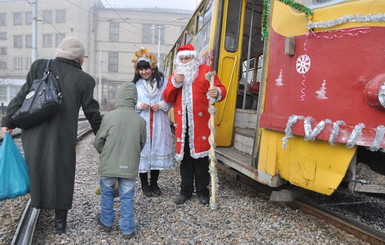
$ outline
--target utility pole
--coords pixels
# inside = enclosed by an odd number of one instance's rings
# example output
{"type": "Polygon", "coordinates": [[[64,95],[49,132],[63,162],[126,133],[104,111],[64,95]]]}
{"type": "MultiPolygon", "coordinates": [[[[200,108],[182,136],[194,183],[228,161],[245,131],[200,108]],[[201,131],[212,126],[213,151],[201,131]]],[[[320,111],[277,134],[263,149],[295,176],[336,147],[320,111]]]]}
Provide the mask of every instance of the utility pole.
{"type": "MultiPolygon", "coordinates": [[[[32,14],[33,19],[32,20],[32,52],[31,63],[35,61],[37,58],[37,23],[38,19],[37,15],[38,11],[38,0],[31,0],[32,5],[33,9],[32,14]]],[[[33,206],[31,215],[34,216],[39,217],[40,211],[40,209],[34,208],[33,206]]],[[[26,205],[28,206],[29,203],[26,205]]],[[[31,200],[28,201],[30,202],[31,200]]]]}
{"type": "Polygon", "coordinates": [[[31,1],[33,9],[32,14],[33,14],[32,29],[32,58],[32,62],[36,60],[37,58],[37,18],[38,20],[37,15],[38,11],[37,10],[38,0],[33,0],[31,1]]]}
{"type": "Polygon", "coordinates": [[[149,28],[152,29],[156,29],[154,30],[158,29],[158,54],[157,52],[158,63],[159,65],[160,59],[160,54],[161,38],[161,29],[164,29],[170,27],[170,25],[158,25],[160,26],[149,28]]]}
{"type": "Polygon", "coordinates": [[[158,57],[158,64],[160,61],[160,47],[161,39],[160,34],[161,36],[161,29],[159,25],[158,30],[158,52],[157,57],[158,55],[157,59],[158,57]]]}
{"type": "Polygon", "coordinates": [[[100,49],[99,54],[99,80],[98,93],[99,103],[102,103],[102,70],[101,72],[102,66],[102,52],[100,49]]]}

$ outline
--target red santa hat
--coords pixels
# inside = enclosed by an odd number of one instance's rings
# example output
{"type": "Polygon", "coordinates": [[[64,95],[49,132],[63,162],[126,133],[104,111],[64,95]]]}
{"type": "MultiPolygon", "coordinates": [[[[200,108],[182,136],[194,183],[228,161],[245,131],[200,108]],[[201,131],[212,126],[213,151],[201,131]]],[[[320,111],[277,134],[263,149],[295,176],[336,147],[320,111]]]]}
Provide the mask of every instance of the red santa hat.
{"type": "Polygon", "coordinates": [[[179,58],[181,56],[192,56],[196,57],[197,54],[195,49],[193,45],[189,44],[185,45],[184,45],[178,48],[177,53],[177,58],[179,58]]]}

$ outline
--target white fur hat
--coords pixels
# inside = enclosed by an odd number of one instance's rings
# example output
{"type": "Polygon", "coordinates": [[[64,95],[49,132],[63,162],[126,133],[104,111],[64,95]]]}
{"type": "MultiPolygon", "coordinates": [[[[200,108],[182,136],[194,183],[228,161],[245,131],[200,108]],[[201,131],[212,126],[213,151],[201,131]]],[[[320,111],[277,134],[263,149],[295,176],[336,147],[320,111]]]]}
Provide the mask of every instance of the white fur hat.
{"type": "Polygon", "coordinates": [[[85,52],[85,47],[83,42],[77,38],[75,37],[66,37],[68,38],[64,38],[58,47],[56,53],[55,52],[55,57],[65,58],[70,60],[74,60],[84,56],[85,52]]]}

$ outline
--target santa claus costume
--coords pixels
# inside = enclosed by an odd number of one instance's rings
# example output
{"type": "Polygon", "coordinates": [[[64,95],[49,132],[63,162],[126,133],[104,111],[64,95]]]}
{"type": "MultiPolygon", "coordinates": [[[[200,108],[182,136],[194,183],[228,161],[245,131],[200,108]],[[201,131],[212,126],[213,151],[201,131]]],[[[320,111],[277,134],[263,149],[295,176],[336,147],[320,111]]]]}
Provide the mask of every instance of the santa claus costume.
{"type": "MultiPolygon", "coordinates": [[[[193,184],[195,179],[196,194],[202,204],[208,204],[208,198],[209,194],[208,185],[210,181],[208,155],[210,148],[209,139],[210,131],[208,123],[210,116],[208,111],[209,99],[208,94],[210,83],[206,78],[206,74],[212,71],[211,67],[204,64],[199,64],[196,58],[197,56],[195,49],[191,44],[180,46],[177,53],[176,64],[176,69],[174,73],[170,75],[168,84],[163,94],[164,101],[168,103],[174,103],[174,123],[176,138],[176,160],[181,162],[180,168],[181,174],[181,188],[180,195],[175,199],[175,203],[179,204],[183,203],[190,198],[193,192],[194,188],[193,184]],[[179,74],[183,74],[184,78],[183,82],[177,82],[175,77],[179,74]],[[188,63],[182,61],[190,58],[188,63]]],[[[217,94],[216,101],[220,101],[224,99],[226,95],[226,90],[220,81],[217,75],[214,75],[214,83],[217,94]]]]}

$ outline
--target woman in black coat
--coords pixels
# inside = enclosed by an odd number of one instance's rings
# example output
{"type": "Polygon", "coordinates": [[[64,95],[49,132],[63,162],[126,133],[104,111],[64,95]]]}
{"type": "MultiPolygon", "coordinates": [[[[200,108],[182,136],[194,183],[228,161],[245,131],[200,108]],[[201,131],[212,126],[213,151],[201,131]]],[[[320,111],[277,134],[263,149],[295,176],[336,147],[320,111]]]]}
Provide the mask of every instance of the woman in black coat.
{"type": "MultiPolygon", "coordinates": [[[[25,157],[29,170],[30,184],[30,193],[32,206],[39,209],[55,209],[55,227],[57,234],[65,233],[67,212],[72,206],[74,187],[76,156],[76,143],[79,109],[82,108],[86,117],[90,123],[95,134],[100,127],[101,119],[98,102],[93,97],[95,81],[90,75],[82,71],[81,67],[86,58],[84,44],[76,38],[70,37],[64,39],[58,48],[55,57],[50,66],[53,74],[59,77],[59,84],[63,97],[64,108],[52,118],[28,129],[22,129],[22,140],[25,157]]],[[[2,134],[15,128],[10,118],[21,106],[34,80],[42,77],[47,60],[39,59],[32,64],[26,82],[13,100],[9,103],[6,114],[2,119],[2,134]]]]}

